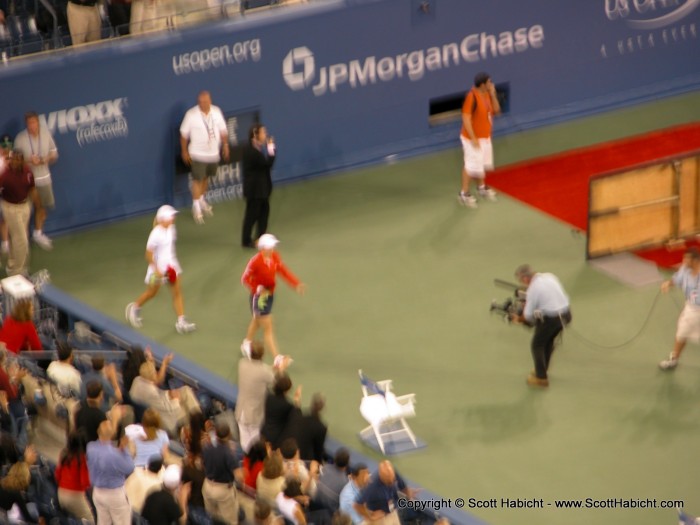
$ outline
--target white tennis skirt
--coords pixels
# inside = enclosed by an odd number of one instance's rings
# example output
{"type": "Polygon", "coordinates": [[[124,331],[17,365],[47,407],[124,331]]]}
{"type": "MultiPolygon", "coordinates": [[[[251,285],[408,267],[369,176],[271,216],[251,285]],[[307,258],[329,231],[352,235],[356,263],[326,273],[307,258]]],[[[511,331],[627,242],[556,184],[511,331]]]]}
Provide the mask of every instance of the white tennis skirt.
{"type": "Polygon", "coordinates": [[[679,317],[677,328],[676,339],[681,340],[689,340],[696,343],[700,342],[700,306],[686,303],[686,304],[679,317]]]}

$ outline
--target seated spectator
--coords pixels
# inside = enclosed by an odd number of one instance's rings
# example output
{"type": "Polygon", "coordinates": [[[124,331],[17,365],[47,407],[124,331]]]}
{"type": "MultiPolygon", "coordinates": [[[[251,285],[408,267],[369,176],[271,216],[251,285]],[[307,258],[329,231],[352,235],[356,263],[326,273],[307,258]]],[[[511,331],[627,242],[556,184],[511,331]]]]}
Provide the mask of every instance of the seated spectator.
{"type": "Polygon", "coordinates": [[[11,419],[11,433],[18,445],[22,450],[26,445],[27,440],[26,433],[27,417],[26,408],[20,394],[20,386],[22,378],[27,374],[26,370],[20,368],[16,362],[7,365],[7,353],[4,349],[0,348],[0,391],[4,392],[7,400],[7,407],[9,415],[11,419]]]}
{"type": "Polygon", "coordinates": [[[73,352],[71,347],[66,344],[59,344],[57,351],[58,360],[51,362],[47,369],[47,375],[58,387],[62,395],[67,396],[79,396],[81,390],[82,382],[81,374],[73,365],[73,352]]]}
{"type": "Polygon", "coordinates": [[[203,494],[206,511],[214,518],[230,524],[237,524],[239,508],[234,476],[234,472],[238,465],[238,461],[234,449],[234,445],[231,441],[231,432],[228,424],[221,422],[216,424],[216,442],[205,447],[202,454],[206,479],[203,484],[203,494]]]}
{"type": "Polygon", "coordinates": [[[128,477],[125,482],[125,490],[132,510],[140,515],[143,508],[144,503],[148,495],[155,490],[161,487],[163,479],[163,459],[159,456],[150,458],[146,469],[136,468],[128,477]]]}
{"type": "Polygon", "coordinates": [[[292,438],[288,438],[282,444],[280,450],[284,463],[284,474],[287,481],[294,479],[300,481],[302,493],[311,497],[315,497],[317,489],[316,482],[318,475],[319,466],[317,462],[312,461],[308,470],[305,464],[300,458],[299,450],[295,440],[292,438]]]}
{"type": "Polygon", "coordinates": [[[256,500],[254,511],[254,525],[284,525],[284,519],[275,515],[272,511],[272,507],[267,503],[260,500],[256,500]]]}
{"type": "Polygon", "coordinates": [[[11,315],[6,317],[0,330],[0,342],[4,342],[8,350],[16,354],[24,350],[42,350],[42,344],[38,336],[36,328],[33,321],[34,309],[34,304],[32,300],[20,300],[14,306],[11,315]]]}
{"type": "Polygon", "coordinates": [[[257,486],[257,479],[264,466],[264,461],[267,457],[268,453],[265,443],[261,441],[257,441],[252,444],[249,450],[244,456],[242,467],[242,477],[243,485],[248,488],[253,494],[257,486]]]}
{"type": "Polygon", "coordinates": [[[0,510],[9,511],[16,504],[24,521],[34,523],[35,519],[31,515],[27,507],[27,501],[24,495],[30,484],[31,477],[30,468],[36,461],[37,455],[34,449],[30,446],[25,450],[24,459],[13,464],[10,468],[6,476],[0,480],[0,510]]]}
{"type": "Polygon", "coordinates": [[[187,508],[185,503],[187,499],[187,489],[180,490],[181,478],[181,470],[179,466],[170,464],[164,472],[162,485],[160,489],[150,493],[146,499],[141,514],[144,519],[151,525],[170,525],[179,523],[183,525],[187,522],[187,508]]]}
{"type": "Polygon", "coordinates": [[[339,501],[339,510],[350,517],[354,525],[359,525],[365,521],[364,517],[357,512],[354,506],[361,492],[367,485],[370,479],[370,472],[365,464],[361,463],[353,466],[350,470],[350,480],[340,492],[339,501]]]}
{"type": "Polygon", "coordinates": [[[294,525],[306,525],[307,521],[305,515],[304,509],[300,501],[305,501],[308,506],[308,497],[303,495],[300,484],[298,480],[288,480],[284,490],[276,495],[276,504],[282,516],[294,525]]]}
{"type": "Polygon", "coordinates": [[[276,500],[277,494],[283,490],[286,482],[284,475],[284,468],[282,458],[279,452],[273,452],[263,461],[263,468],[257,479],[256,486],[257,490],[256,495],[258,499],[267,503],[276,509],[276,500]]]}
{"type": "Polygon", "coordinates": [[[79,407],[74,416],[74,427],[83,437],[86,444],[98,440],[98,429],[101,423],[109,418],[113,422],[113,427],[116,431],[118,422],[124,414],[124,407],[118,405],[112,408],[107,415],[101,408],[103,392],[101,382],[97,381],[92,381],[87,384],[86,390],[87,394],[87,400],[80,403],[79,407]]]}
{"type": "Polygon", "coordinates": [[[350,458],[349,451],[345,448],[341,447],[336,451],[333,464],[325,464],[322,468],[317,483],[317,490],[316,499],[318,503],[334,512],[339,509],[339,499],[341,491],[348,483],[348,467],[350,458]]]}
{"type": "Polygon", "coordinates": [[[386,522],[399,523],[398,510],[399,490],[409,499],[413,499],[415,491],[407,486],[401,477],[396,474],[390,461],[385,460],[380,463],[376,474],[362,491],[356,500],[354,508],[363,519],[370,521],[382,519],[386,522]]]}
{"type": "Polygon", "coordinates": [[[134,379],[130,391],[130,397],[132,401],[143,405],[148,408],[153,408],[159,415],[164,429],[172,436],[177,436],[178,427],[186,423],[188,414],[194,411],[201,411],[197,400],[190,387],[184,386],[178,389],[164,390],[158,387],[158,375],[153,362],[147,361],[140,366],[140,375],[134,379]]]}
{"type": "Polygon", "coordinates": [[[81,435],[75,431],[68,435],[66,448],[61,452],[55,474],[55,478],[58,488],[58,500],[62,509],[74,517],[94,525],[94,517],[85,492],[90,486],[90,482],[85,451],[85,443],[81,435]]]}
{"type": "Polygon", "coordinates": [[[161,427],[159,414],[153,409],[149,408],[144,413],[140,427],[134,434],[134,438],[130,437],[135,448],[134,463],[136,467],[147,467],[150,458],[157,456],[161,457],[166,464],[169,458],[169,446],[170,440],[166,432],[161,427]]]}
{"type": "Polygon", "coordinates": [[[85,401],[87,397],[86,388],[87,383],[93,380],[101,381],[103,389],[103,400],[102,409],[107,412],[115,402],[122,402],[122,394],[114,364],[105,365],[104,357],[98,356],[94,356],[91,361],[92,365],[92,370],[82,375],[81,399],[85,401]]]}
{"type": "MultiPolygon", "coordinates": [[[[148,361],[153,362],[155,367],[155,360],[148,346],[145,350],[138,346],[133,346],[127,353],[127,359],[123,361],[121,373],[122,377],[122,394],[126,397],[124,402],[128,402],[128,395],[134,379],[139,376],[139,371],[142,364],[148,361]]],[[[157,373],[156,384],[160,386],[164,383],[169,365],[173,358],[173,354],[171,353],[165,356],[157,373]]]]}
{"type": "Polygon", "coordinates": [[[264,346],[260,341],[252,341],[251,346],[250,359],[242,358],[238,364],[238,395],[236,400],[235,415],[239,428],[240,441],[243,451],[247,452],[250,446],[259,439],[261,430],[265,417],[265,406],[266,394],[275,381],[275,374],[271,366],[263,362],[264,346]]]}
{"type": "Polygon", "coordinates": [[[266,397],[265,404],[264,423],[261,432],[264,437],[271,445],[272,449],[278,449],[283,438],[283,434],[289,423],[291,417],[295,409],[298,409],[301,399],[301,386],[296,389],[293,403],[288,399],[287,394],[290,390],[292,386],[291,378],[285,373],[280,373],[275,379],[272,393],[268,393],[266,397]]]}

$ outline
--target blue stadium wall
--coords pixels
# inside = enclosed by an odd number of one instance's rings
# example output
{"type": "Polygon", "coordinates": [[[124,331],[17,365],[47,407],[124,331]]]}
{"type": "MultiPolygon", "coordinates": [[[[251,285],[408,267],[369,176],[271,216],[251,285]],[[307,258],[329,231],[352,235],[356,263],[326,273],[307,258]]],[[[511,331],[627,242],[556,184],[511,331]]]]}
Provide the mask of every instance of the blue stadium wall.
{"type": "Polygon", "coordinates": [[[404,156],[457,145],[457,123],[429,126],[430,100],[467,91],[476,72],[485,70],[510,87],[509,114],[498,121],[497,133],[507,133],[697,89],[700,85],[700,0],[429,0],[427,12],[421,9],[422,0],[339,0],[256,14],[182,31],[117,42],[74,53],[63,53],[18,61],[0,69],[0,132],[16,133],[22,126],[22,113],[31,107],[44,116],[56,139],[61,156],[53,171],[58,208],[49,221],[49,231],[65,231],[144,212],[178,196],[174,163],[178,153],[177,128],[185,110],[194,104],[199,90],[209,89],[215,102],[227,114],[257,111],[278,142],[279,158],[273,175],[277,181],[291,180],[381,160],[390,155],[404,156]]]}

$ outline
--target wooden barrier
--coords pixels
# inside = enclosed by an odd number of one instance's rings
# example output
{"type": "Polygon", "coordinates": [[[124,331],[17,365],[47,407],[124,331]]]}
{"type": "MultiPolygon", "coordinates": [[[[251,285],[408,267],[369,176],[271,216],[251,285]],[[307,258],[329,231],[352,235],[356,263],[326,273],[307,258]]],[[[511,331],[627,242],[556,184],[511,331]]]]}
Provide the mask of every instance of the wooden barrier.
{"type": "Polygon", "coordinates": [[[592,178],[589,185],[589,199],[587,257],[593,258],[630,250],[650,247],[677,240],[700,232],[700,151],[683,156],[660,160],[644,165],[604,174],[592,178]]]}

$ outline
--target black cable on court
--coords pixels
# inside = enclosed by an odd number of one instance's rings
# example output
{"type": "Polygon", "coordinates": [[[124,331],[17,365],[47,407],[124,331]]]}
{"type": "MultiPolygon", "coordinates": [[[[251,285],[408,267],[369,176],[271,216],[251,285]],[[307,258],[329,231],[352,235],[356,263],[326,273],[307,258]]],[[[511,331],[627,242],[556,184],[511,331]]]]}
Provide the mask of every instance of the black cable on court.
{"type": "MultiPolygon", "coordinates": [[[[573,323],[566,327],[565,332],[569,332],[576,338],[591,346],[601,349],[608,350],[613,350],[622,348],[628,345],[637,339],[643,332],[647,326],[662,294],[661,290],[659,290],[654,299],[643,323],[639,330],[629,339],[619,344],[611,345],[595,342],[587,338],[575,330],[572,325],[573,323]]],[[[679,305],[675,296],[671,296],[674,302],[680,309],[683,305],[679,305]]]]}

